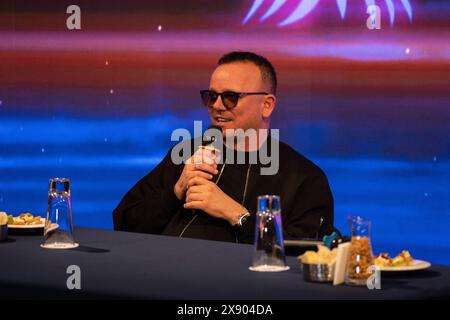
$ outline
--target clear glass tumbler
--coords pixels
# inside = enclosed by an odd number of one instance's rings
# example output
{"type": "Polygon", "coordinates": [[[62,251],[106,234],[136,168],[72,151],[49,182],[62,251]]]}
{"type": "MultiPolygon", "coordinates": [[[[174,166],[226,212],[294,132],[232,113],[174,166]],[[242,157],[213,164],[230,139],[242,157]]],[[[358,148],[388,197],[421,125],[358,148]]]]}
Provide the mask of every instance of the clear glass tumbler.
{"type": "Polygon", "coordinates": [[[44,240],[40,247],[52,249],[68,249],[78,247],[78,244],[74,242],[73,231],[72,212],[70,186],[70,180],[65,178],[56,178],[48,180],[50,181],[48,196],[48,207],[46,217],[44,233],[44,240]]]}
{"type": "Polygon", "coordinates": [[[258,197],[258,210],[256,220],[253,262],[250,268],[251,271],[268,272],[275,272],[288,270],[289,268],[286,263],[283,241],[283,232],[281,216],[280,201],[280,197],[275,195],[264,195],[258,197]]]}

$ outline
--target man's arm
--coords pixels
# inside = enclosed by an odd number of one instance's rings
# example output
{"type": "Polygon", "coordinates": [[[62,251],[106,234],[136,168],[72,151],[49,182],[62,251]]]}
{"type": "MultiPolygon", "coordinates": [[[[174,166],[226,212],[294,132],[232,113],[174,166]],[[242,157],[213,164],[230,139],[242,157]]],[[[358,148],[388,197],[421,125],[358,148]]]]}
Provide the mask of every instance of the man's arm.
{"type": "Polygon", "coordinates": [[[182,207],[182,202],[176,196],[173,189],[182,169],[183,168],[172,163],[169,151],[163,160],[146,176],[142,179],[131,189],[127,193],[123,198],[118,206],[113,212],[114,230],[160,234],[178,209],[182,207]]]}
{"type": "Polygon", "coordinates": [[[333,198],[326,176],[321,172],[314,175],[308,176],[297,188],[292,208],[286,216],[283,216],[283,224],[285,236],[293,238],[321,238],[325,235],[329,234],[333,231],[334,219],[334,207],[333,198]]]}
{"type": "Polygon", "coordinates": [[[241,215],[249,211],[230,197],[217,186],[217,184],[201,177],[194,177],[188,181],[188,190],[186,194],[186,203],[184,204],[184,208],[189,209],[196,209],[201,210],[213,217],[225,220],[232,226],[237,224],[241,215]]]}

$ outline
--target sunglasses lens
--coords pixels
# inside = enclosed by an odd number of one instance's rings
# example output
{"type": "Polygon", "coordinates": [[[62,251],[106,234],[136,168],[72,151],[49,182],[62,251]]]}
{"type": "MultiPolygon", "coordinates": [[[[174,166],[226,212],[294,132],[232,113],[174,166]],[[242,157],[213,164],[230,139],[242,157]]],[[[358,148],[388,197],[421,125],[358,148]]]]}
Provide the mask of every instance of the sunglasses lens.
{"type": "Polygon", "coordinates": [[[201,97],[204,104],[207,107],[215,103],[218,97],[218,94],[212,91],[208,91],[206,90],[201,92],[201,97]]]}
{"type": "Polygon", "coordinates": [[[237,104],[239,97],[237,93],[231,92],[224,92],[222,95],[223,102],[225,107],[230,108],[234,108],[237,104]]]}
{"type": "Polygon", "coordinates": [[[203,90],[205,91],[201,91],[201,97],[203,102],[206,107],[211,107],[217,100],[219,96],[220,95],[221,95],[222,101],[224,106],[229,109],[233,108],[237,105],[239,98],[239,94],[234,92],[230,92],[228,91],[221,94],[219,94],[213,91],[207,90],[203,90]]]}

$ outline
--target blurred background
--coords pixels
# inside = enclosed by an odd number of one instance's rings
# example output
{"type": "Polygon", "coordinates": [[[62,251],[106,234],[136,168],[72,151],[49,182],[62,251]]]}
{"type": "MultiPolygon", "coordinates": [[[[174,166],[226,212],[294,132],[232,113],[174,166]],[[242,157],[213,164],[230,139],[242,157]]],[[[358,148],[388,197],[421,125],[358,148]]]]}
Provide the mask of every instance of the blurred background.
{"type": "Polygon", "coordinates": [[[372,238],[375,253],[388,252],[392,255],[408,248],[413,256],[439,264],[450,264],[450,41],[450,2],[442,0],[376,1],[381,10],[381,30],[369,30],[366,26],[366,5],[374,1],[354,0],[348,2],[344,13],[341,0],[308,1],[316,6],[297,10],[299,20],[282,26],[302,1],[207,0],[187,1],[179,0],[37,1],[2,0],[0,4],[0,210],[16,215],[25,212],[46,215],[48,179],[57,176],[71,178],[74,225],[112,229],[112,211],[126,192],[158,163],[172,145],[170,134],[174,129],[182,127],[193,131],[193,120],[207,120],[207,112],[200,102],[198,91],[208,87],[210,75],[221,55],[231,50],[251,50],[266,56],[277,67],[279,80],[278,103],[271,127],[280,129],[281,139],[318,164],[327,174],[335,199],[335,224],[345,234],[349,234],[348,214],[360,215],[373,221],[372,238]],[[74,3],[81,8],[81,30],[68,30],[66,8],[74,3]]]}

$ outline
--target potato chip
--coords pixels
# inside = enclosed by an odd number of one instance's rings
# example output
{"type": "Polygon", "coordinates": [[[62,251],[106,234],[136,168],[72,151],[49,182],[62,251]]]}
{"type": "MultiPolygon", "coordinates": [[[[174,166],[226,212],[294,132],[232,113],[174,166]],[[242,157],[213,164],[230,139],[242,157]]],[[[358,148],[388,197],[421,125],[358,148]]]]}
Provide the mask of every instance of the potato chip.
{"type": "Polygon", "coordinates": [[[306,264],[333,264],[336,262],[337,252],[337,248],[332,249],[334,250],[328,250],[330,249],[325,246],[321,245],[318,245],[318,250],[317,252],[313,251],[307,251],[302,255],[297,258],[303,263],[306,264]]]}
{"type": "Polygon", "coordinates": [[[4,225],[8,223],[8,217],[6,213],[7,212],[0,212],[0,225],[4,225]]]}

